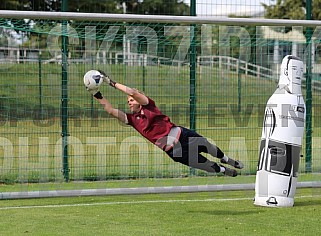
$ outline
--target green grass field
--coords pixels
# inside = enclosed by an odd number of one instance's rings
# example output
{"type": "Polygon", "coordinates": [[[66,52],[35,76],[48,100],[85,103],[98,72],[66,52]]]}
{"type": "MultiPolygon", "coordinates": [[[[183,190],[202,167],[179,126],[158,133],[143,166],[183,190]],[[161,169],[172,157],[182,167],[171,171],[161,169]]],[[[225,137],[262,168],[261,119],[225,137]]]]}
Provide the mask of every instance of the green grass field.
{"type": "Polygon", "coordinates": [[[199,193],[133,195],[61,198],[13,200],[0,200],[1,235],[110,235],[114,236],[135,235],[236,235],[320,235],[321,231],[320,225],[321,221],[320,215],[321,207],[321,189],[298,189],[295,200],[295,206],[290,208],[273,208],[261,207],[253,205],[254,191],[205,192],[199,193]]]}
{"type": "MultiPolygon", "coordinates": [[[[0,235],[122,235],[211,235],[215,234],[238,235],[319,235],[321,231],[320,227],[321,219],[318,213],[321,209],[321,188],[298,188],[295,198],[295,206],[290,208],[273,208],[261,207],[253,205],[254,190],[202,192],[195,193],[157,194],[133,195],[96,196],[90,196],[25,199],[5,200],[0,200],[0,212],[1,222],[0,235]]],[[[1,185],[1,192],[26,192],[60,190],[102,189],[147,187],[238,184],[255,183],[255,175],[243,175],[235,178],[220,176],[159,179],[155,178],[147,178],[131,180],[97,181],[88,182],[82,181],[62,182],[30,183],[7,185],[1,185]]],[[[298,176],[300,182],[315,181],[320,181],[320,174],[302,174],[298,176]]]]}

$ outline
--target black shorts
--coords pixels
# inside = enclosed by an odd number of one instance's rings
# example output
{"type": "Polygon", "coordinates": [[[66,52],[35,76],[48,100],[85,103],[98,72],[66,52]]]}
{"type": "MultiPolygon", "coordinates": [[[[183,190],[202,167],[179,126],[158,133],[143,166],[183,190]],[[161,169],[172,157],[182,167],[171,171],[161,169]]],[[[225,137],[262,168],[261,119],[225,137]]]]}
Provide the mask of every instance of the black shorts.
{"type": "Polygon", "coordinates": [[[204,137],[200,135],[196,132],[186,128],[182,127],[181,128],[182,131],[180,135],[179,142],[175,144],[173,148],[168,151],[166,151],[167,155],[171,157],[175,162],[179,162],[185,165],[189,166],[191,162],[205,163],[207,160],[207,158],[200,154],[201,152],[208,153],[208,148],[215,148],[216,152],[216,157],[221,158],[225,155],[213,144],[209,143],[209,141],[204,137]]]}

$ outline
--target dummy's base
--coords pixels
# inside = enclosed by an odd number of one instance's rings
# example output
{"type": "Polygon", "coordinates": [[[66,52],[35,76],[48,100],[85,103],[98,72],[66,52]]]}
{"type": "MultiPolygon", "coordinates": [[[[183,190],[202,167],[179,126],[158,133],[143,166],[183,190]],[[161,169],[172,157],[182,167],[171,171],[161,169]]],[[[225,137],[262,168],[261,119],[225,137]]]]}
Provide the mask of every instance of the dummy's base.
{"type": "Polygon", "coordinates": [[[277,197],[271,196],[266,196],[262,197],[255,196],[254,203],[254,205],[269,207],[293,207],[294,203],[294,199],[292,198],[276,196],[277,197]]]}

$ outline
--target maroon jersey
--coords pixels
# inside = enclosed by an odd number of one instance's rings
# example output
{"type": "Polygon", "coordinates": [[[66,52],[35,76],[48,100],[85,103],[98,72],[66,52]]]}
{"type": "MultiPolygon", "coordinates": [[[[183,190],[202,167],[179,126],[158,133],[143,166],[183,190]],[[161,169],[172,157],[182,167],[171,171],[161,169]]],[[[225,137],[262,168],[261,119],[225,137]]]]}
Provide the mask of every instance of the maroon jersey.
{"type": "Polygon", "coordinates": [[[169,117],[165,115],[156,107],[155,103],[152,99],[148,98],[148,105],[143,105],[140,111],[136,113],[132,114],[127,113],[128,124],[132,126],[143,136],[151,142],[156,145],[162,149],[166,146],[167,139],[167,135],[168,135],[171,129],[171,128],[176,125],[171,122],[169,117]]]}

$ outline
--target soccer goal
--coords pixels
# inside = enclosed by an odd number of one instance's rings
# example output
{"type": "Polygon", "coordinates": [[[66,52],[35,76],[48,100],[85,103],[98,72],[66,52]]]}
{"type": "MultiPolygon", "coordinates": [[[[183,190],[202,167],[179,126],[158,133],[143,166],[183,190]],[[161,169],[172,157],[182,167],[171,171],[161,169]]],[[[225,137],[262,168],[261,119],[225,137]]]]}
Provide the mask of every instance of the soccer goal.
{"type": "MultiPolygon", "coordinates": [[[[257,166],[264,111],[267,100],[274,91],[279,77],[281,60],[288,53],[302,58],[306,67],[303,89],[307,107],[306,133],[302,150],[303,157],[300,163],[300,172],[320,172],[320,129],[318,112],[321,96],[319,55],[317,50],[320,21],[255,19],[245,18],[216,18],[192,16],[170,16],[52,12],[0,11],[1,45],[0,49],[1,133],[0,141],[1,151],[1,162],[0,183],[48,183],[68,181],[93,181],[183,177],[188,176],[212,176],[206,172],[195,170],[174,162],[159,149],[137,134],[135,130],[120,123],[105,112],[88,93],[83,84],[83,75],[90,69],[100,69],[110,74],[112,79],[139,89],[155,100],[159,108],[177,124],[197,131],[217,144],[229,155],[244,162],[245,166],[240,175],[255,175],[257,166]],[[284,33],[290,27],[292,33],[284,33]],[[310,35],[306,36],[307,28],[310,35]],[[314,94],[312,104],[312,90],[314,94]]],[[[117,109],[128,111],[126,96],[107,87],[103,86],[102,91],[117,109]]]]}

